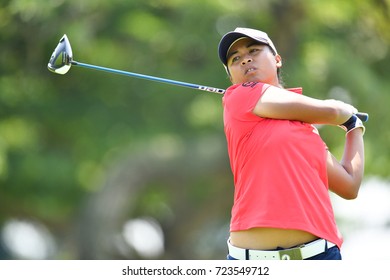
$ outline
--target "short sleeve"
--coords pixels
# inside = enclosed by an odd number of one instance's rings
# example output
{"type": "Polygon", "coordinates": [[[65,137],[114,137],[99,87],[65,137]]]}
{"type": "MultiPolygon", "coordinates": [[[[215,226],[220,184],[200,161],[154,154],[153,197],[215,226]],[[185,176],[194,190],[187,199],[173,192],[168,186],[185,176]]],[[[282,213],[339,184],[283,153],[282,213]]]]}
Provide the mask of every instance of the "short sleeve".
{"type": "Polygon", "coordinates": [[[238,85],[234,85],[228,88],[223,99],[224,110],[227,111],[230,116],[237,120],[244,121],[250,121],[257,120],[260,118],[254,114],[253,115],[253,110],[259,100],[265,91],[270,85],[258,82],[251,82],[238,85]]]}

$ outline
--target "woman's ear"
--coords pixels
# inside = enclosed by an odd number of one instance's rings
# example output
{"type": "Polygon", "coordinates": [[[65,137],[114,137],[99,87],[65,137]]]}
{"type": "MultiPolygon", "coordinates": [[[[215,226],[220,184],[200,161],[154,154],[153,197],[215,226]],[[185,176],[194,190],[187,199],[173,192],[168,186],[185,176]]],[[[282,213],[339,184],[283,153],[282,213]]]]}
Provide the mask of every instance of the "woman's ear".
{"type": "Polygon", "coordinates": [[[279,68],[283,67],[282,66],[282,59],[280,55],[276,55],[275,58],[276,62],[276,66],[279,68]]]}

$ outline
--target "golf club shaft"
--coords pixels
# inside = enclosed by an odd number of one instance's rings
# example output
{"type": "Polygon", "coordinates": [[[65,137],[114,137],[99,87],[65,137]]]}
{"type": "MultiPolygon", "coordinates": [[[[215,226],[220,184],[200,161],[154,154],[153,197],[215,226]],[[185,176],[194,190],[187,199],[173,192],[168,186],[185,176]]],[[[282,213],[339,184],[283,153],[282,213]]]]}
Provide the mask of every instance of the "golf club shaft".
{"type": "MultiPolygon", "coordinates": [[[[225,90],[217,88],[200,85],[189,83],[168,79],[147,75],[126,71],[118,70],[116,69],[99,66],[79,62],[72,60],[71,63],[73,65],[82,67],[101,71],[128,76],[143,79],[150,80],[163,83],[175,85],[199,90],[221,94],[225,94],[225,90]]],[[[367,113],[360,112],[355,115],[365,123],[369,117],[367,113]]]]}
{"type": "Polygon", "coordinates": [[[75,61],[71,61],[72,65],[79,66],[91,69],[108,72],[143,79],[150,80],[163,83],[171,84],[179,86],[191,88],[199,90],[222,94],[226,93],[224,89],[215,88],[206,86],[183,82],[152,76],[125,71],[110,68],[99,66],[84,63],[75,61]]]}

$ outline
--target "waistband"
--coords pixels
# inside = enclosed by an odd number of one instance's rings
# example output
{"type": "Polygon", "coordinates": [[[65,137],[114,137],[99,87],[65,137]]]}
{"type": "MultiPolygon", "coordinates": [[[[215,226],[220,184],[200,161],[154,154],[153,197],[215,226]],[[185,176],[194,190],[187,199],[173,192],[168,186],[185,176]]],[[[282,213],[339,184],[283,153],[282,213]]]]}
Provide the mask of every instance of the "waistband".
{"type": "Polygon", "coordinates": [[[301,260],[306,259],[325,252],[326,250],[337,245],[324,239],[319,239],[293,248],[278,250],[252,250],[236,247],[231,244],[229,239],[227,242],[230,257],[240,260],[301,260]]]}

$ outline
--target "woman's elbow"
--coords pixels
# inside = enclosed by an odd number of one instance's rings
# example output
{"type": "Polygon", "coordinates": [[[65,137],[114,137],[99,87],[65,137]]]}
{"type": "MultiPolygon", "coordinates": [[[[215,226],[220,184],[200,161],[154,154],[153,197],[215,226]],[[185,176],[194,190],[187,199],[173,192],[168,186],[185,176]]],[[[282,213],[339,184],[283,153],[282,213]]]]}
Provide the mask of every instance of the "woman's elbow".
{"type": "Polygon", "coordinates": [[[349,200],[353,200],[357,198],[358,196],[358,192],[350,192],[352,193],[348,193],[347,195],[342,196],[344,199],[349,200]]]}
{"type": "Polygon", "coordinates": [[[338,193],[339,196],[347,200],[353,200],[357,198],[358,196],[360,185],[360,184],[357,186],[353,186],[347,189],[344,189],[342,192],[338,193]]]}

